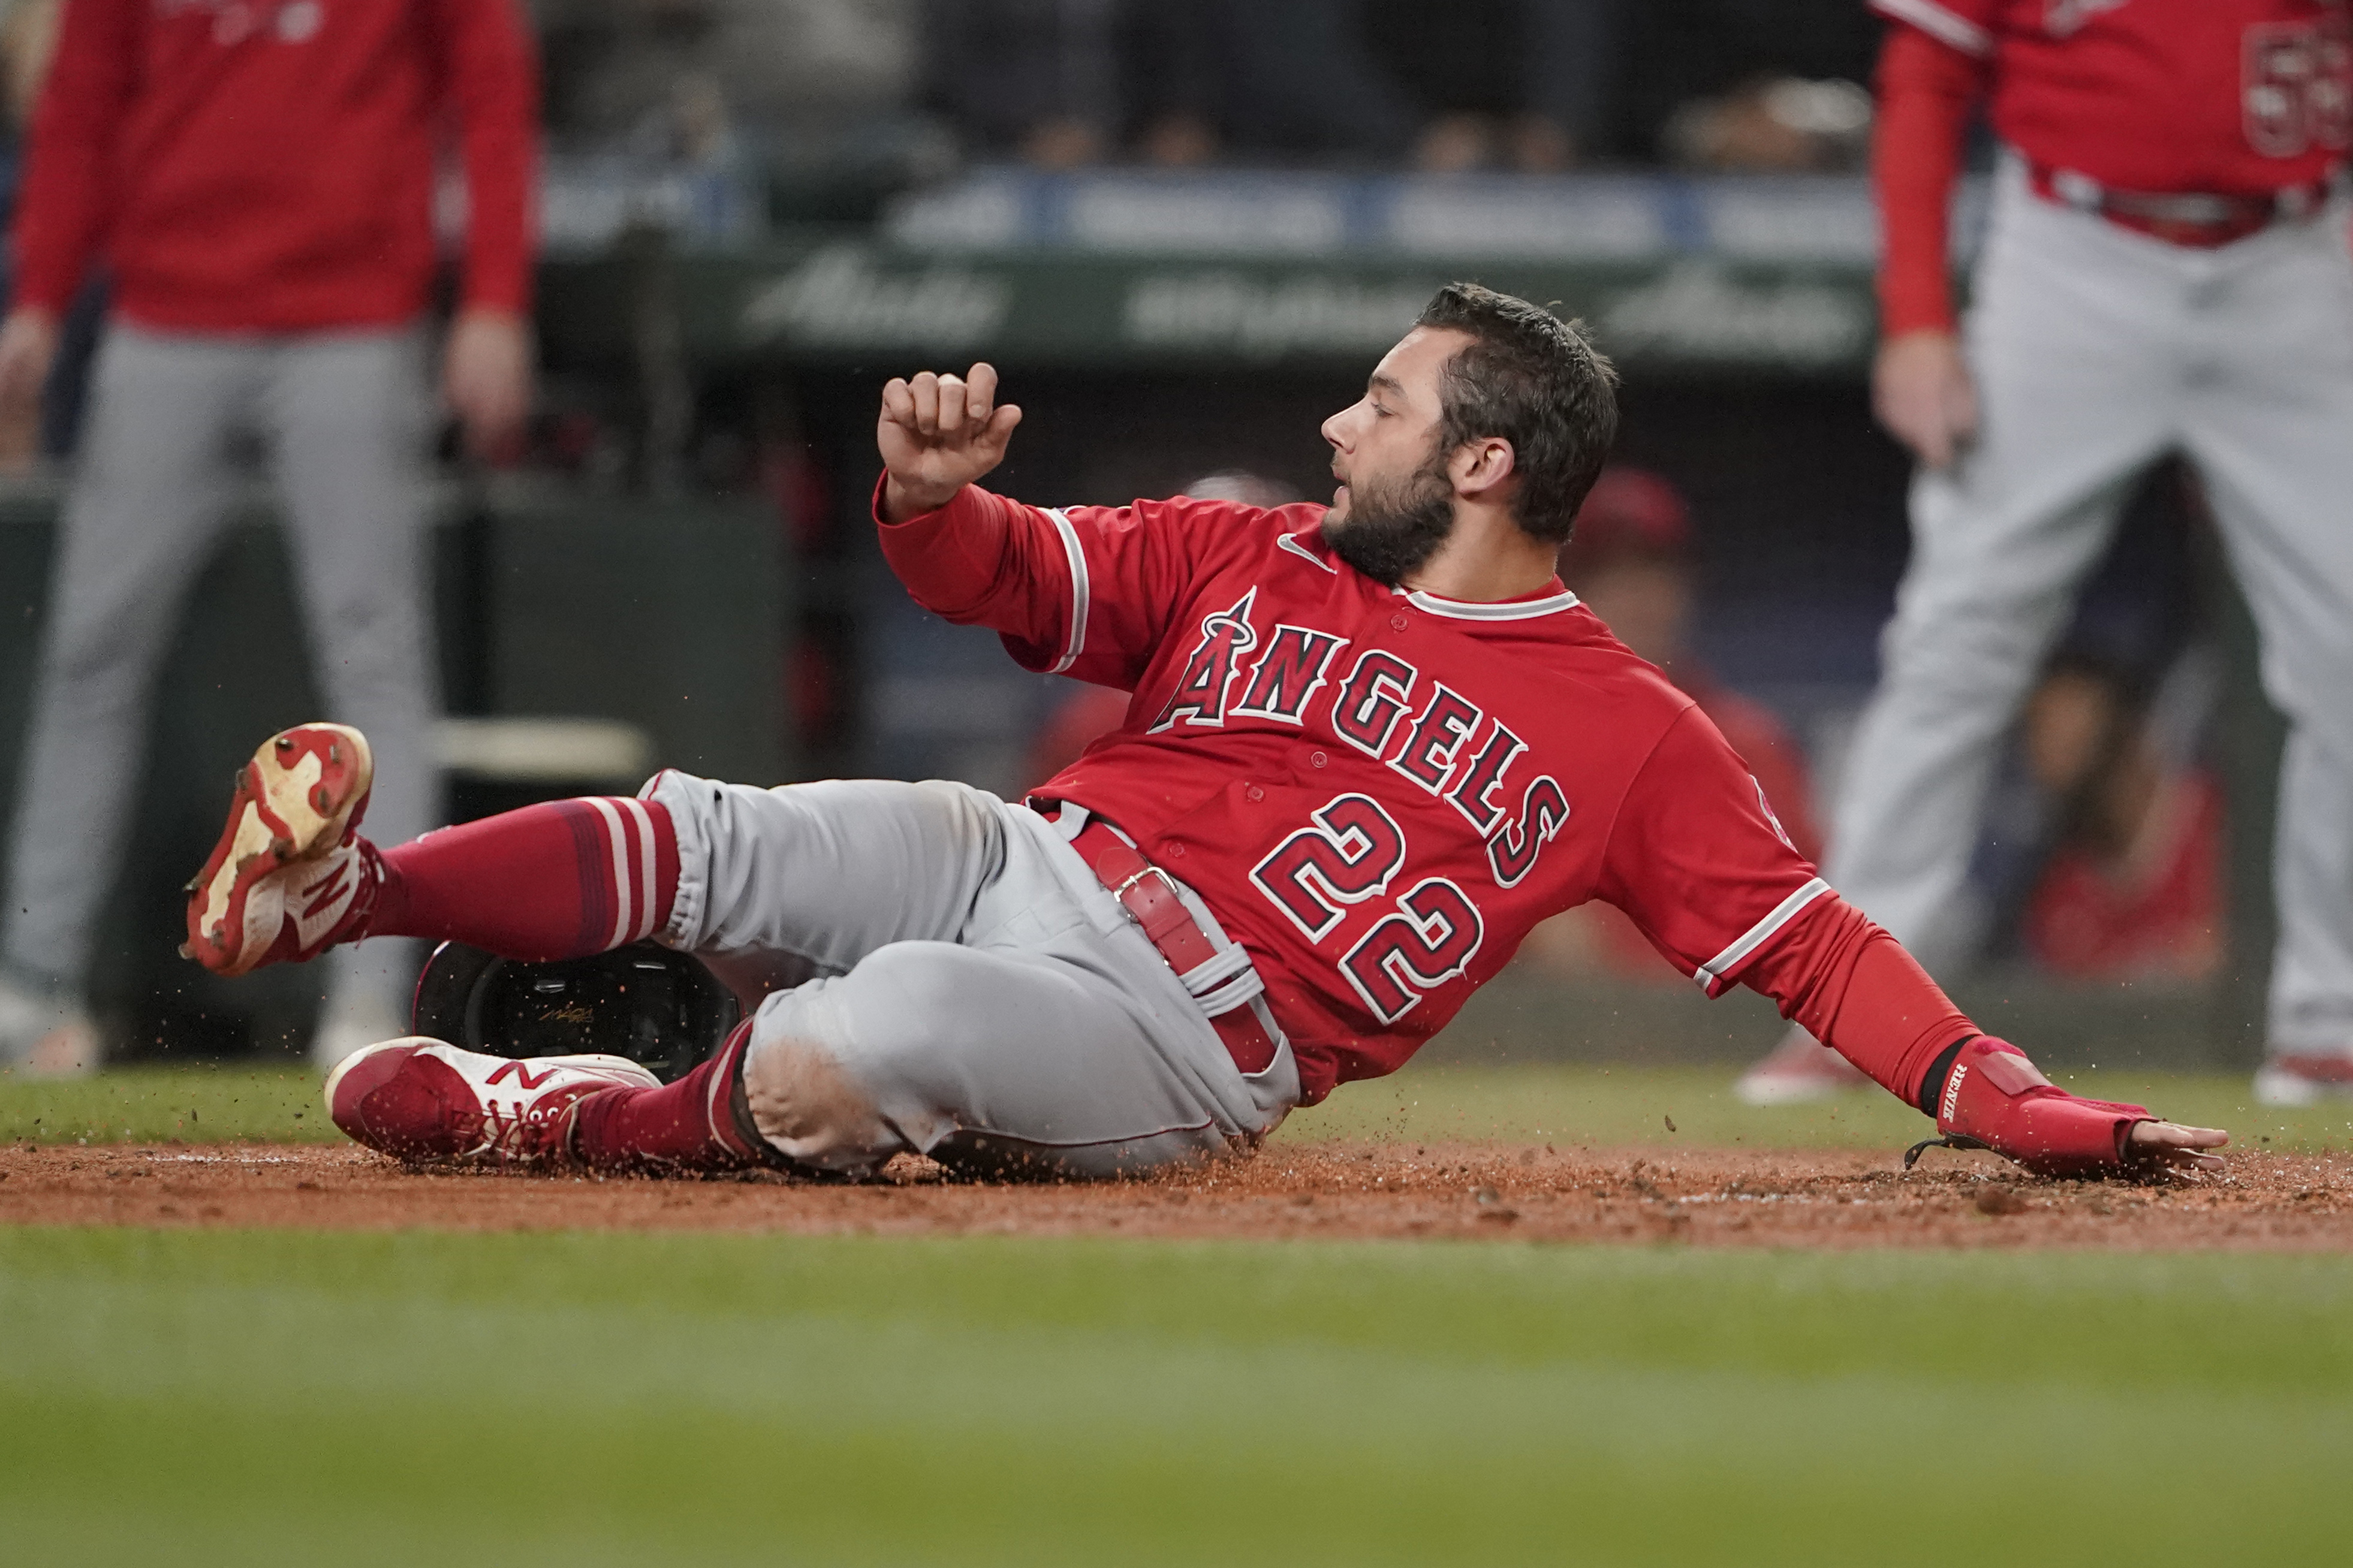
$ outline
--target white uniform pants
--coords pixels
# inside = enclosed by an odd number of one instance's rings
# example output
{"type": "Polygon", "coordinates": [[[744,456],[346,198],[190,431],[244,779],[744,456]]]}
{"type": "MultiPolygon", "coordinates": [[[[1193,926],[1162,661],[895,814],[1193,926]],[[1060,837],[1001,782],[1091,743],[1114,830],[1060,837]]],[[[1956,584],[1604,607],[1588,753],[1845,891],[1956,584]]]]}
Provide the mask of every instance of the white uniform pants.
{"type": "Polygon", "coordinates": [[[1832,885],[1935,965],[1956,956],[1942,937],[1967,873],[1999,744],[2068,616],[2080,581],[2105,550],[2134,481],[2153,461],[2178,450],[2196,464],[2262,637],[2263,688],[2289,721],[2274,862],[2281,934],[2270,989],[2270,1043],[2274,1049],[2353,1049],[2353,275],[2341,206],[2213,250],[2179,247],[2034,197],[2014,163],[2002,172],[1965,340],[1983,407],[1980,438],[1953,470],[1918,474],[1911,496],[1913,552],[1883,642],[1882,682],[1863,718],[1834,820],[1829,873],[1832,885]]]}
{"type": "MultiPolygon", "coordinates": [[[[797,1162],[846,1173],[871,1172],[899,1152],[926,1152],[957,1168],[1096,1178],[1199,1161],[1254,1144],[1299,1100],[1299,1077],[1287,1042],[1262,1072],[1243,1075],[1186,984],[1046,818],[961,784],[835,780],[762,790],[665,772],[644,793],[668,808],[678,837],[681,880],[663,942],[694,953],[741,994],[818,974],[759,1004],[743,1073],[751,1112],[765,1137],[797,1162]],[[810,1107],[803,1059],[812,1052],[855,1092],[810,1107]]],[[[1203,967],[1233,974],[1248,963],[1189,889],[1182,892],[1219,957],[1203,967]]],[[[1252,1007],[1271,1038],[1282,1039],[1250,975],[1214,999],[1252,1007]]]]}
{"type": "MultiPolygon", "coordinates": [[[[377,768],[365,827],[380,842],[401,843],[434,826],[438,807],[428,731],[433,699],[422,553],[426,416],[421,334],[408,330],[245,337],[158,334],[112,324],[96,362],[90,423],[64,515],[45,629],[39,683],[14,826],[6,957],[9,968],[73,992],[85,983],[98,911],[118,872],[158,668],[233,503],[232,431],[256,429],[271,447],[322,695],[332,718],[359,726],[371,739],[377,768]]],[[[379,987],[395,1017],[406,1016],[396,958],[377,942],[335,955],[342,984],[379,987]]]]}

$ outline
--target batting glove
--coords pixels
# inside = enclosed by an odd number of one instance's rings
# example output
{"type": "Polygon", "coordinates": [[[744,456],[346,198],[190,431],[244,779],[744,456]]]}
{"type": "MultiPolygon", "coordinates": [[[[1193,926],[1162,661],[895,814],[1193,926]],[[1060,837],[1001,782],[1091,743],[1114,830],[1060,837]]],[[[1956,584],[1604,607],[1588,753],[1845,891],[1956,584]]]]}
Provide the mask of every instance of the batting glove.
{"type": "Polygon", "coordinates": [[[2041,1176],[2073,1177],[2113,1174],[2148,1163],[2129,1151],[2130,1130],[2139,1122],[2158,1120],[2145,1106],[2084,1099],[2055,1087],[2016,1046],[1984,1035],[1962,1044],[1950,1067],[1934,1110],[1940,1136],[1912,1147],[1904,1160],[1907,1170],[1930,1145],[1989,1149],[2041,1176]]]}

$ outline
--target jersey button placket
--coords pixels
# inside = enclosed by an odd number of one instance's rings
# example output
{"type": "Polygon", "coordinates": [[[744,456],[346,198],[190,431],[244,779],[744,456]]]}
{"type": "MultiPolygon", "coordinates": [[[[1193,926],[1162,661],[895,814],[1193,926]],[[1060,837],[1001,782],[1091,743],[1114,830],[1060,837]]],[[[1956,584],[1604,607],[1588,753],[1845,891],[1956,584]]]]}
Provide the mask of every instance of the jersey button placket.
{"type": "Polygon", "coordinates": [[[1410,624],[1409,616],[1401,612],[1392,614],[1389,623],[1393,630],[1401,632],[1407,630],[1410,624]]]}
{"type": "Polygon", "coordinates": [[[1264,790],[1256,784],[1247,784],[1244,789],[1243,793],[1246,799],[1252,803],[1258,803],[1264,799],[1264,790]]]}

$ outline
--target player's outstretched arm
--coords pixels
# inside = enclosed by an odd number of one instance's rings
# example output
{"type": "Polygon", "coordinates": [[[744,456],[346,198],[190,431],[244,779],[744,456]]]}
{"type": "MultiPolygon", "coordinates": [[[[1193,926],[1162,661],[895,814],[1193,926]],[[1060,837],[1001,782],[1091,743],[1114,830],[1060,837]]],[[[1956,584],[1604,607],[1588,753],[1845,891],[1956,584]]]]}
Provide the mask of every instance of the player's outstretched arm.
{"type": "Polygon", "coordinates": [[[1018,405],[996,404],[997,373],[987,363],[976,363],[964,377],[924,371],[911,379],[892,378],[883,390],[877,431],[878,446],[888,474],[880,510],[885,522],[902,521],[943,507],[965,485],[983,478],[1002,461],[1011,435],[1022,416],[1018,405]]]}

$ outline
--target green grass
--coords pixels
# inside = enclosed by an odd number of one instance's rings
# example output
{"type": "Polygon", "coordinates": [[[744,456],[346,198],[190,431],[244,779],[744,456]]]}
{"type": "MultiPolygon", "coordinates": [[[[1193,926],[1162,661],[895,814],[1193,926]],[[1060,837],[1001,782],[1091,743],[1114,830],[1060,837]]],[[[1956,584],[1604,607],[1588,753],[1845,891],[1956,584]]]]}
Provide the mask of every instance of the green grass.
{"type": "MultiPolygon", "coordinates": [[[[1534,1065],[1512,1067],[1415,1066],[1390,1079],[1345,1086],[1326,1104],[1296,1113],[1281,1134],[1288,1139],[1371,1138],[1546,1141],[1571,1146],[1629,1144],[1831,1148],[1897,1146],[1927,1135],[1927,1120],[1883,1093],[1857,1093],[1828,1105],[1756,1110],[1733,1100],[1729,1068],[1534,1065]]],[[[339,1137],[323,1114],[317,1075],[305,1066],[133,1068],[79,1081],[19,1081],[0,1071],[0,1142],[303,1142],[339,1137]]],[[[2230,1128],[2242,1143],[2285,1151],[2353,1146],[2353,1101],[2294,1113],[2252,1106],[2246,1076],[2151,1075],[2110,1071],[2060,1076],[2076,1092],[2142,1102],[2179,1121],[2230,1128]]]]}
{"type": "MultiPolygon", "coordinates": [[[[1413,1066],[1389,1079],[1343,1086],[1325,1104],[1294,1113],[1282,1137],[1553,1142],[1563,1146],[1639,1144],[1774,1148],[1880,1148],[1908,1143],[1933,1132],[1927,1118],[1883,1092],[1859,1092],[1822,1105],[1757,1109],[1742,1105],[1731,1096],[1733,1071],[1717,1068],[1531,1065],[1502,1067],[1413,1066]]],[[[2353,1100],[2294,1112],[2253,1105],[2248,1077],[2107,1071],[2056,1074],[2053,1080],[2079,1094],[2140,1103],[2174,1121],[2228,1129],[2242,1145],[2313,1151],[2353,1147],[2353,1100]]]]}
{"type": "Polygon", "coordinates": [[[256,1141],[278,1142],[332,1140],[342,1136],[324,1115],[320,1075],[306,1065],[292,1063],[259,1068],[237,1063],[218,1067],[121,1069],[79,1080],[20,1080],[0,1070],[0,1142],[25,1140],[46,1143],[256,1141]]]}
{"type": "MultiPolygon", "coordinates": [[[[1905,1252],[1817,1255],[1428,1243],[1364,1245],[671,1236],[242,1233],[0,1228],[0,1557],[9,1562],[417,1564],[451,1559],[533,1564],[1338,1563],[1872,1565],[1966,1553],[2004,1565],[2102,1562],[2154,1543],[2170,1559],[2273,1563],[2342,1562],[2353,1509],[2338,1471],[2353,1443],[2353,1258],[1905,1252]]],[[[1716,1071],[1533,1068],[1415,1069],[1296,1116],[1283,1136],[1894,1147],[1923,1120],[1883,1098],[1768,1113],[1737,1106],[1716,1071]]],[[[120,1072],[74,1085],[0,1082],[0,1135],[68,1141],[326,1137],[312,1073],[287,1068],[120,1072]]],[[[2345,1112],[2253,1115],[2241,1079],[2098,1076],[2072,1085],[2309,1149],[2348,1142],[2345,1112]]]]}
{"type": "Polygon", "coordinates": [[[2342,1563],[2353,1504],[2340,1475],[2353,1426],[2353,1259],[2262,1257],[1746,1253],[1431,1244],[1380,1246],[721,1237],[0,1230],[0,1514],[9,1561],[143,1563],[1572,1563],[1618,1564],[2090,1563],[2139,1556],[2235,1563],[2342,1563]]]}

